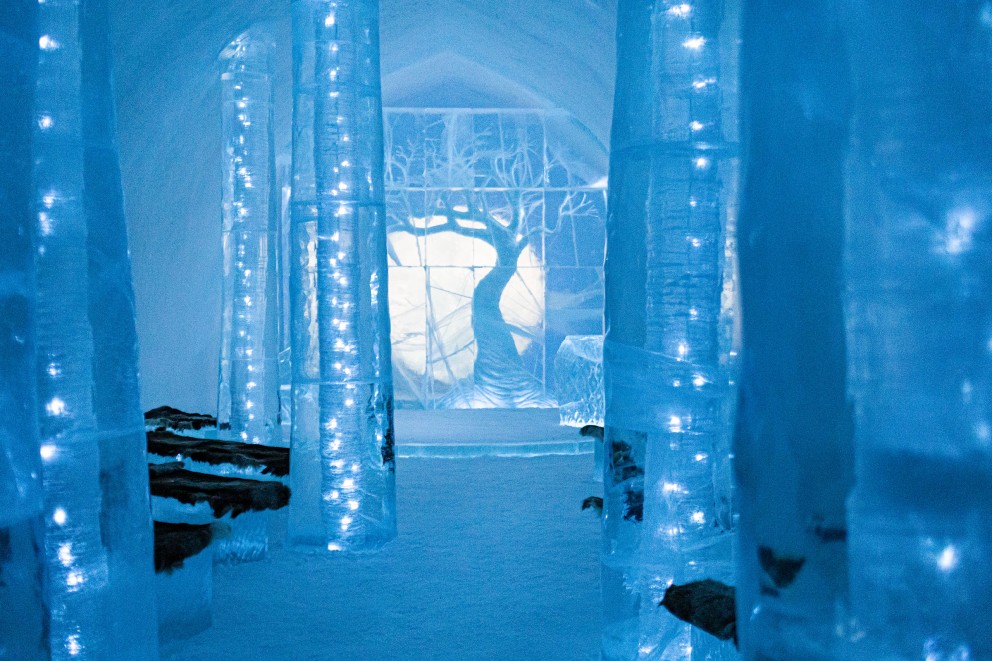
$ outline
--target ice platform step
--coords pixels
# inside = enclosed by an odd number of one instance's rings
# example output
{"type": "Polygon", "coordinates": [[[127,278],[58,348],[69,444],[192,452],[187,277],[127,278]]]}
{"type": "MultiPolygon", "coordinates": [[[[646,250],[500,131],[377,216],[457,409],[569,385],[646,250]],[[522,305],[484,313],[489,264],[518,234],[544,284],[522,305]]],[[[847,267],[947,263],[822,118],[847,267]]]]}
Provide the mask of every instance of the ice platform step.
{"type": "Polygon", "coordinates": [[[400,458],[473,458],[486,456],[501,457],[534,457],[552,455],[576,455],[592,453],[594,446],[591,439],[581,437],[577,429],[560,426],[558,409],[511,409],[419,410],[402,409],[395,412],[395,427],[397,442],[397,453],[400,458]]]}

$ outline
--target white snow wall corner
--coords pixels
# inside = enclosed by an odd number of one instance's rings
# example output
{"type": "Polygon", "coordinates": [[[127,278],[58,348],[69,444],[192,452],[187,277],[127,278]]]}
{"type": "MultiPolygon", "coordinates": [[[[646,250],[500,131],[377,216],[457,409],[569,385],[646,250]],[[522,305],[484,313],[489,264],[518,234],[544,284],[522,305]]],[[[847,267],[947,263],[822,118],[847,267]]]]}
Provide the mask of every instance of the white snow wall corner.
{"type": "MultiPolygon", "coordinates": [[[[0,30],[5,38],[3,54],[18,58],[3,69],[16,80],[4,93],[5,126],[0,142],[6,166],[2,176],[4,233],[19,226],[21,231],[1,248],[2,263],[22,265],[21,292],[25,301],[33,301],[34,329],[26,335],[24,347],[34,346],[32,375],[21,382],[28,391],[15,406],[21,417],[18,442],[22,450],[41,457],[41,516],[32,519],[33,533],[23,529],[2,539],[21,560],[12,575],[4,568],[4,584],[43,574],[43,658],[92,658],[155,659],[158,655],[153,580],[152,539],[143,416],[140,410],[133,294],[116,143],[107,3],[103,0],[10,0],[0,10],[0,30]],[[38,547],[26,547],[26,534],[37,534],[38,547]],[[27,209],[30,224],[17,219],[27,209]],[[34,264],[23,252],[30,246],[34,264]]],[[[15,362],[25,357],[4,352],[4,371],[15,362]]],[[[33,618],[25,604],[25,631],[31,631],[33,618]]],[[[34,650],[20,649],[18,658],[34,658],[34,650]]],[[[18,315],[4,315],[4,324],[18,323],[18,315]]]]}
{"type": "Polygon", "coordinates": [[[737,180],[736,61],[738,33],[737,3],[701,1],[693,4],[623,0],[619,3],[617,84],[612,136],[606,266],[606,339],[604,352],[606,411],[603,566],[604,627],[602,653],[606,660],[735,658],[734,646],[681,622],[658,605],[670,585],[710,579],[732,584],[733,522],[729,473],[725,471],[730,439],[730,345],[722,294],[725,284],[725,231],[736,215],[737,180]]]}
{"type": "Polygon", "coordinates": [[[850,590],[857,642],[852,658],[992,658],[992,630],[987,623],[992,604],[992,422],[989,417],[992,392],[992,19],[988,3],[971,0],[944,4],[924,17],[912,3],[880,0],[870,3],[844,2],[856,94],[851,157],[848,166],[847,238],[849,382],[856,413],[856,486],[849,502],[850,590]]]}
{"type": "Polygon", "coordinates": [[[291,480],[292,497],[289,514],[289,535],[291,544],[324,547],[330,551],[359,551],[377,548],[395,536],[395,472],[383,174],[383,132],[380,85],[377,0],[293,0],[294,103],[291,274],[293,400],[291,480]]]}
{"type": "Polygon", "coordinates": [[[283,444],[279,405],[277,250],[277,220],[281,199],[276,179],[273,110],[273,41],[264,32],[251,30],[235,39],[220,55],[221,70],[224,180],[222,230],[224,263],[221,347],[217,420],[220,425],[229,424],[232,440],[270,445],[283,444]]]}

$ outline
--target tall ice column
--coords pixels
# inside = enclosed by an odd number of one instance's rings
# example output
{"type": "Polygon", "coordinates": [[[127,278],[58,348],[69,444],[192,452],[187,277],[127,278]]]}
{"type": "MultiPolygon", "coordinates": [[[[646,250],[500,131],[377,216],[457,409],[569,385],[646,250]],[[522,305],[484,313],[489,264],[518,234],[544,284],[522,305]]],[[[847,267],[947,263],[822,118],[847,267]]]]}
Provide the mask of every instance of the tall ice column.
{"type": "Polygon", "coordinates": [[[294,0],[294,135],[292,221],[293,421],[290,527],[291,543],[325,546],[330,551],[375,549],[395,536],[395,486],[383,175],[383,137],[378,46],[378,0],[294,0]]]}
{"type": "Polygon", "coordinates": [[[603,566],[604,628],[603,659],[732,659],[733,646],[679,620],[659,606],[668,586],[708,579],[732,582],[732,517],[729,491],[718,479],[729,442],[727,411],[729,393],[721,307],[726,223],[735,212],[737,179],[735,114],[737,30],[736,3],[703,0],[693,3],[635,0],[620,0],[618,24],[618,73],[612,139],[606,274],[606,340],[603,357],[606,400],[606,456],[603,566]]]}
{"type": "Polygon", "coordinates": [[[224,161],[223,224],[224,276],[222,340],[219,381],[218,424],[229,423],[232,438],[241,442],[274,445],[282,444],[279,411],[277,252],[277,217],[282,203],[275,168],[273,108],[273,42],[266,34],[249,31],[233,41],[221,54],[222,73],[224,161]]]}
{"type": "Polygon", "coordinates": [[[852,412],[846,396],[842,261],[844,222],[844,165],[847,147],[850,96],[847,53],[835,3],[826,1],[748,0],[745,4],[742,62],[743,105],[747,131],[740,229],[740,252],[744,342],[741,393],[735,448],[740,514],[737,589],[738,634],[745,659],[842,659],[837,616],[843,613],[847,596],[845,502],[853,480],[852,412]]]}
{"type": "Polygon", "coordinates": [[[36,551],[36,535],[42,507],[37,416],[37,390],[35,346],[36,312],[34,195],[32,181],[32,127],[35,121],[34,102],[39,53],[38,6],[37,0],[12,0],[0,7],[0,85],[4,92],[0,97],[0,159],[5,165],[0,174],[0,603],[10,605],[0,610],[0,658],[32,660],[47,658],[47,642],[43,630],[47,612],[42,601],[42,559],[36,551]]]}
{"type": "MultiPolygon", "coordinates": [[[[14,370],[28,358],[24,351],[33,345],[32,377],[23,377],[17,430],[23,458],[35,453],[40,460],[42,511],[29,525],[0,536],[5,558],[16,558],[21,576],[3,576],[4,589],[25,587],[13,612],[24,614],[21,639],[43,630],[49,658],[156,658],[158,654],[153,580],[152,535],[143,419],[139,400],[133,294],[117,151],[106,3],[102,0],[47,0],[41,4],[13,1],[0,12],[5,21],[4,57],[20,58],[22,66],[4,67],[4,75],[13,77],[5,88],[3,146],[11,149],[3,178],[4,231],[16,230],[3,245],[4,263],[27,265],[24,249],[32,248],[34,278],[20,278],[25,303],[34,300],[34,327],[24,326],[19,348],[4,358],[14,370]],[[43,594],[42,622],[36,627],[31,604],[39,576],[43,594]],[[32,220],[30,229],[18,217],[26,211],[32,220]],[[33,57],[24,47],[33,43],[33,57]]],[[[21,324],[27,319],[13,310],[2,323],[21,324]]],[[[33,651],[21,648],[18,653],[32,659],[33,651]]]]}
{"type": "Polygon", "coordinates": [[[856,414],[856,486],[849,505],[850,586],[854,615],[851,658],[892,659],[992,659],[992,563],[992,298],[992,11],[986,1],[970,0],[941,4],[926,12],[914,3],[880,0],[871,3],[844,2],[856,88],[853,154],[850,161],[847,238],[849,377],[856,414]]]}

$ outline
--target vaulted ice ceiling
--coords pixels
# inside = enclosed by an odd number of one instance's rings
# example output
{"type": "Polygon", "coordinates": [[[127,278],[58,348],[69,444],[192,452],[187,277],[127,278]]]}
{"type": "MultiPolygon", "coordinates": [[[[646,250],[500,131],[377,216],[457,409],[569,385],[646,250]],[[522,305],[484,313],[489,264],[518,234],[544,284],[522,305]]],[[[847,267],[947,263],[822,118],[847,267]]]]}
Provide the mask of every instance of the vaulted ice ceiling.
{"type": "MultiPolygon", "coordinates": [[[[290,0],[112,0],[120,145],[136,289],[145,407],[166,403],[207,412],[215,408],[221,279],[220,220],[221,170],[220,105],[216,57],[231,40],[250,27],[267,21],[278,38],[283,61],[276,106],[280,151],[288,157],[291,102],[290,39],[290,0]]],[[[381,41],[384,103],[388,106],[489,106],[562,108],[574,114],[604,146],[608,141],[614,76],[615,0],[381,0],[381,41]]]]}

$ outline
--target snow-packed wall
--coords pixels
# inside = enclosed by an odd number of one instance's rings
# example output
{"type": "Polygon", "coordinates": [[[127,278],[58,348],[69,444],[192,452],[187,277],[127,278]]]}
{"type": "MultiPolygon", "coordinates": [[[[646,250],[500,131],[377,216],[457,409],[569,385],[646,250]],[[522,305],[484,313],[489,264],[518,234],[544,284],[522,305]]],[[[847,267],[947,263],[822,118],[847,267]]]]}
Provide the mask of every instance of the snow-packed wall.
{"type": "Polygon", "coordinates": [[[230,434],[237,441],[275,445],[282,442],[279,416],[277,270],[277,218],[282,202],[276,176],[274,110],[274,42],[264,30],[252,30],[238,37],[222,53],[220,59],[223,102],[222,117],[224,145],[223,231],[224,270],[222,311],[223,315],[217,423],[230,425],[230,434]]]}
{"type": "Polygon", "coordinates": [[[617,86],[612,135],[606,267],[606,338],[603,364],[606,401],[603,567],[604,630],[603,659],[732,659],[733,645],[680,621],[659,605],[670,586],[710,579],[732,584],[732,523],[729,483],[715,479],[729,443],[727,409],[729,394],[721,300],[724,278],[725,225],[735,213],[737,184],[735,95],[736,89],[737,3],[700,1],[694,4],[633,0],[619,2],[617,86]]]}
{"type": "MultiPolygon", "coordinates": [[[[0,537],[4,560],[3,591],[20,590],[13,613],[24,613],[14,640],[13,658],[35,658],[35,634],[48,635],[40,645],[43,658],[157,658],[157,643],[152,566],[152,543],[143,418],[139,403],[134,305],[117,155],[106,3],[101,0],[47,0],[43,3],[14,1],[3,6],[4,57],[14,58],[5,90],[4,161],[4,232],[15,231],[3,248],[4,265],[19,265],[20,277],[3,280],[19,286],[20,301],[2,323],[22,326],[19,347],[5,346],[3,378],[20,378],[23,389],[9,411],[19,413],[18,426],[3,429],[17,430],[20,453],[4,458],[40,456],[41,468],[18,467],[41,477],[42,514],[28,526],[8,527],[0,537]],[[38,575],[41,579],[42,620],[37,620],[38,575]],[[24,360],[32,360],[32,376],[23,373],[24,360]],[[30,227],[24,221],[25,208],[31,217],[30,227]],[[34,326],[25,325],[33,313],[34,326]]],[[[27,506],[33,503],[22,474],[13,483],[27,506]]],[[[4,634],[12,632],[2,618],[4,634]]]]}
{"type": "Polygon", "coordinates": [[[377,0],[295,0],[292,4],[294,25],[294,129],[290,289],[293,321],[293,420],[289,533],[292,543],[325,546],[329,551],[366,550],[380,546],[395,536],[395,470],[386,254],[386,234],[383,177],[383,132],[380,86],[377,0]]]}
{"type": "Polygon", "coordinates": [[[741,202],[740,252],[744,347],[740,405],[734,446],[740,513],[737,589],[738,633],[745,658],[796,659],[837,659],[841,654],[836,614],[844,612],[847,590],[845,527],[845,501],[853,479],[852,418],[846,395],[842,264],[844,220],[844,160],[846,154],[850,99],[847,78],[848,63],[840,19],[832,2],[745,2],[742,72],[745,177],[741,202]]]}
{"type": "Polygon", "coordinates": [[[847,240],[849,379],[856,412],[856,487],[850,501],[849,526],[851,605],[854,613],[853,658],[978,659],[992,657],[992,630],[987,623],[992,607],[992,423],[989,406],[992,401],[992,67],[992,8],[979,0],[943,3],[926,12],[912,3],[880,0],[870,3],[844,2],[856,96],[848,177],[847,240]]]}

